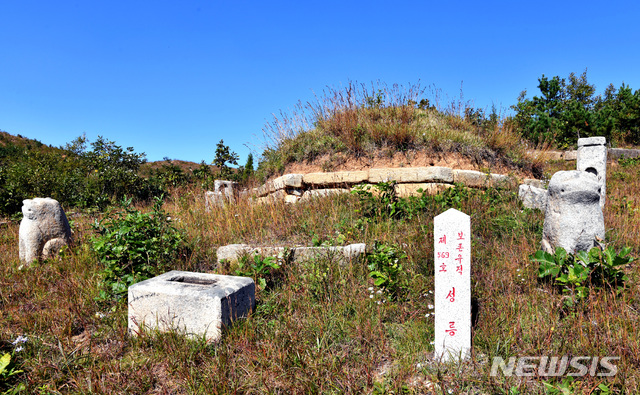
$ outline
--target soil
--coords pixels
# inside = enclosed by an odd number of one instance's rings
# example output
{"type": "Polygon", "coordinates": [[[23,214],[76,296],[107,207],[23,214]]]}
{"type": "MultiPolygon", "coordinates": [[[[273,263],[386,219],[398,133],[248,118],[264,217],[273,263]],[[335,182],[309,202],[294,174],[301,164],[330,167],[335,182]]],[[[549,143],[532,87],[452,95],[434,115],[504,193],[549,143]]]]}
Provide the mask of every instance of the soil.
{"type": "Polygon", "coordinates": [[[317,172],[354,171],[375,168],[427,167],[432,166],[450,167],[454,169],[487,171],[500,174],[514,174],[523,178],[534,178],[531,172],[484,160],[477,161],[456,152],[439,153],[420,151],[410,151],[406,152],[396,152],[392,154],[382,152],[377,155],[356,158],[341,153],[321,156],[310,162],[298,163],[291,163],[286,166],[283,174],[303,174],[317,172]]]}

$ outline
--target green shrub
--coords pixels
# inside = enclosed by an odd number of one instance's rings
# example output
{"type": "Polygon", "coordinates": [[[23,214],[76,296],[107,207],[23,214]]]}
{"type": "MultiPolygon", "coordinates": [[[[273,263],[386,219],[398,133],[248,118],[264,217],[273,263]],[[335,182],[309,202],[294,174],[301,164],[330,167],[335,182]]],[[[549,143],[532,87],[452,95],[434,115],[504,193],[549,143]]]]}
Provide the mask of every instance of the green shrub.
{"type": "Polygon", "coordinates": [[[407,288],[407,280],[405,271],[401,263],[407,259],[406,254],[401,250],[395,246],[391,246],[375,241],[372,252],[366,255],[367,266],[369,270],[369,276],[374,279],[374,285],[382,290],[393,300],[402,298],[407,288]]]}
{"type": "Polygon", "coordinates": [[[162,209],[162,198],[156,198],[152,211],[148,213],[143,213],[131,207],[131,199],[123,200],[122,205],[123,210],[109,212],[102,221],[93,224],[94,229],[98,232],[97,236],[91,238],[91,244],[100,261],[105,267],[101,273],[102,288],[100,294],[100,300],[120,299],[126,295],[128,287],[135,283],[157,275],[169,267],[179,255],[186,248],[183,233],[172,226],[170,220],[162,209]]]}
{"type": "MultiPolygon", "coordinates": [[[[235,275],[249,277],[253,278],[257,286],[257,290],[265,290],[274,286],[277,279],[277,275],[281,268],[281,266],[276,258],[272,257],[264,257],[258,254],[253,255],[253,257],[246,255],[241,257],[238,261],[238,266],[235,271],[235,275]]],[[[278,258],[285,260],[287,253],[285,253],[278,258]]]]}
{"type": "Polygon", "coordinates": [[[539,263],[538,276],[543,279],[549,279],[565,293],[570,297],[564,304],[572,305],[586,298],[591,288],[599,288],[612,289],[618,292],[624,288],[628,278],[620,268],[634,260],[630,255],[631,249],[627,247],[617,253],[609,246],[603,250],[598,247],[594,247],[588,252],[580,251],[575,254],[568,254],[562,247],[558,247],[554,255],[540,250],[529,258],[534,262],[539,263]]]}

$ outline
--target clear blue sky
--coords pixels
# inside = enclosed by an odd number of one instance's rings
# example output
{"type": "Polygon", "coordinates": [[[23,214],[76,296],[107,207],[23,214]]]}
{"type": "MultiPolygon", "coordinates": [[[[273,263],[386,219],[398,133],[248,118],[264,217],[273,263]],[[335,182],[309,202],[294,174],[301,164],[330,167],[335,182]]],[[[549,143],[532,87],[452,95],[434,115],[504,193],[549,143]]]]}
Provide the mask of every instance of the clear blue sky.
{"type": "Polygon", "coordinates": [[[327,86],[338,87],[350,81],[434,85],[452,100],[459,98],[461,83],[465,100],[472,100],[476,107],[489,108],[493,104],[504,109],[515,103],[520,91],[527,89],[530,97],[537,93],[537,80],[541,75],[565,77],[588,69],[588,78],[600,94],[610,82],[617,87],[623,82],[640,90],[640,2],[634,1],[384,1],[150,1],[61,1],[0,0],[0,130],[59,146],[85,133],[92,142],[99,135],[146,153],[149,160],[174,159],[211,161],[220,138],[241,156],[241,165],[249,151],[245,144],[260,152],[263,125],[278,111],[292,109],[298,100],[307,101],[327,86]]]}

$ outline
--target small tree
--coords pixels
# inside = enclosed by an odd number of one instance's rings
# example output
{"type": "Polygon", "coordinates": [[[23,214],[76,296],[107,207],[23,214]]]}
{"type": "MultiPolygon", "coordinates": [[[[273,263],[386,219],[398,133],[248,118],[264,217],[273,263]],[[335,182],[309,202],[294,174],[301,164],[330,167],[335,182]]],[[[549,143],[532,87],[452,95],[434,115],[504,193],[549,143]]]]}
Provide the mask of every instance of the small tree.
{"type": "Polygon", "coordinates": [[[221,178],[225,179],[229,179],[234,177],[232,169],[228,164],[237,166],[238,155],[234,152],[230,151],[230,148],[224,144],[222,138],[217,145],[215,157],[213,161],[213,165],[217,167],[221,178]]]}
{"type": "Polygon", "coordinates": [[[253,176],[254,170],[253,160],[253,156],[250,152],[249,154],[246,163],[243,168],[242,181],[245,182],[251,177],[253,176]]]}

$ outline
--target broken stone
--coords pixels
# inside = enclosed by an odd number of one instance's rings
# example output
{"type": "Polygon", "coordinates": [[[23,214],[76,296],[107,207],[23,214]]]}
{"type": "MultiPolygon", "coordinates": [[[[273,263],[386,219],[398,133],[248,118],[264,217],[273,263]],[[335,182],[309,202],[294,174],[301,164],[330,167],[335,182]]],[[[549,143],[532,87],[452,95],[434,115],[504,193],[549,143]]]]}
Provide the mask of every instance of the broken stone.
{"type": "Polygon", "coordinates": [[[607,154],[606,141],[605,137],[593,137],[589,138],[582,138],[578,139],[577,161],[576,166],[577,170],[594,174],[597,178],[601,188],[600,197],[600,203],[601,207],[604,207],[606,196],[606,170],[607,154]]]}
{"type": "Polygon", "coordinates": [[[530,185],[523,184],[519,186],[519,191],[518,195],[524,206],[531,209],[538,209],[544,211],[546,206],[547,200],[547,190],[530,185]]]}

